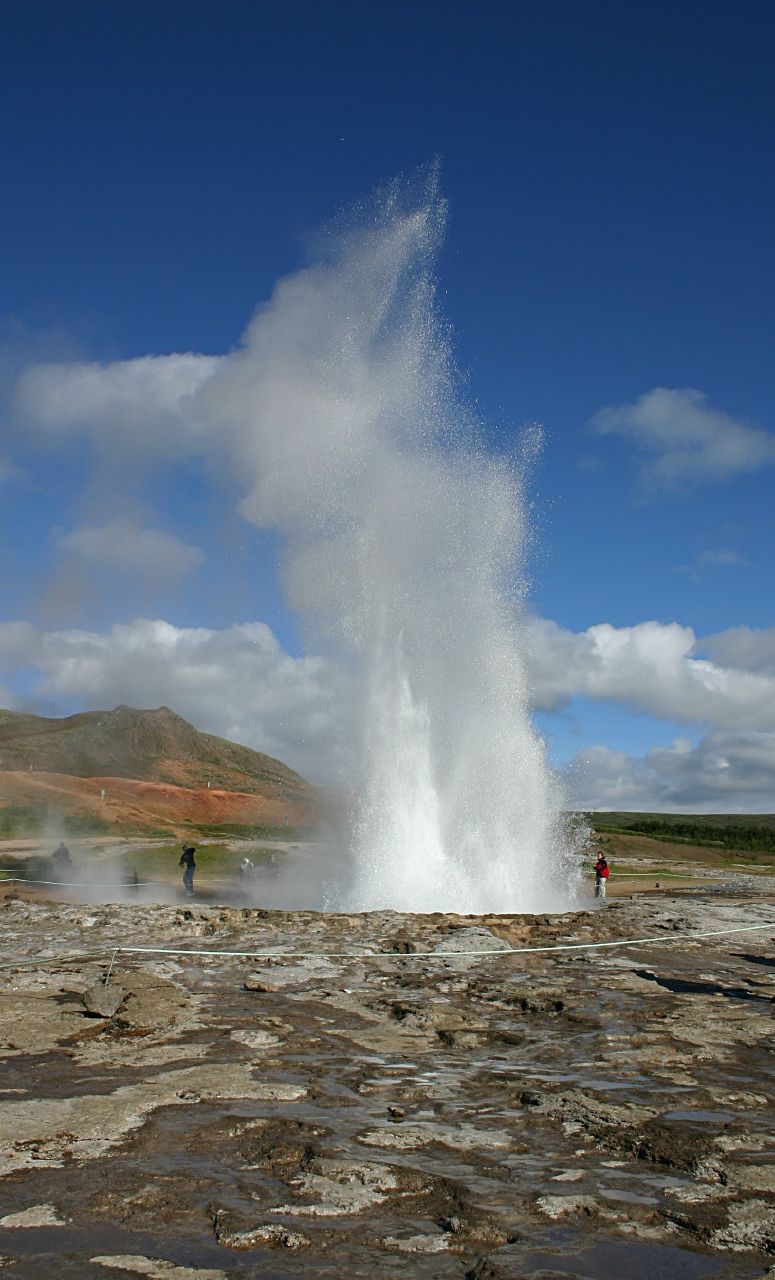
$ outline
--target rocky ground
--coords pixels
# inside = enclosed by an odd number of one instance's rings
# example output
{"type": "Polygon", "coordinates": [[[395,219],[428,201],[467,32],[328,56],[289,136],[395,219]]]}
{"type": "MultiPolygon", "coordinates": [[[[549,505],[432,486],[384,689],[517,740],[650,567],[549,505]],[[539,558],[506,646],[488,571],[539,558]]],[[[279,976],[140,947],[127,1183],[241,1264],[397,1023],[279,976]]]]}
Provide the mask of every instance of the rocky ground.
{"type": "Polygon", "coordinates": [[[87,906],[7,895],[0,903],[0,1053],[0,1269],[10,1277],[135,1275],[169,1280],[406,1275],[431,1280],[734,1278],[775,1275],[775,1136],[772,1122],[773,928],[687,941],[684,933],[773,924],[775,882],[745,875],[723,885],[625,897],[570,915],[547,917],[287,913],[199,904],[87,906]],[[313,953],[292,959],[118,952],[120,946],[313,953]],[[652,937],[631,947],[511,952],[506,947],[557,947],[652,937]]]}

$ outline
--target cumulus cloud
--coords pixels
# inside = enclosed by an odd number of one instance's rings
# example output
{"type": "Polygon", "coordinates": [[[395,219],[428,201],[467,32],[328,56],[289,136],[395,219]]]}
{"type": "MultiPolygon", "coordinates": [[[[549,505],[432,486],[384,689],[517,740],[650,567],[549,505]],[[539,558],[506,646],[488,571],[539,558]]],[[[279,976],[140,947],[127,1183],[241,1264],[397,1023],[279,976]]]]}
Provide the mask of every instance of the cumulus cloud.
{"type": "Polygon", "coordinates": [[[60,443],[73,436],[86,436],[99,449],[119,459],[127,455],[153,460],[199,455],[207,448],[210,426],[196,411],[197,393],[227,357],[182,353],[102,363],[94,362],[34,363],[27,366],[16,384],[15,411],[22,424],[40,439],[60,443]]]}
{"type": "Polygon", "coordinates": [[[751,425],[709,405],[705,393],[699,390],[657,387],[642,395],[635,402],[601,408],[590,420],[590,428],[602,435],[618,435],[629,441],[643,455],[642,472],[645,479],[665,487],[675,486],[683,482],[698,483],[718,482],[775,463],[775,435],[757,426],[751,425]]]}
{"type": "MultiPolygon", "coordinates": [[[[535,706],[555,710],[577,695],[612,701],[640,712],[714,726],[696,747],[687,737],[637,758],[597,745],[578,755],[567,775],[574,802],[588,808],[703,811],[771,810],[775,793],[775,630],[733,629],[698,641],[690,628],[651,622],[632,628],[595,627],[581,633],[569,632],[546,620],[533,620],[528,630],[529,682],[535,706]],[[700,649],[713,655],[713,663],[693,656],[700,649]]],[[[168,704],[199,727],[280,757],[313,781],[350,784],[355,766],[350,754],[353,689],[350,676],[334,661],[320,657],[293,658],[284,652],[268,626],[258,621],[224,629],[179,628],[160,620],[139,619],[104,632],[73,630],[42,631],[25,622],[0,623],[0,670],[11,685],[19,670],[36,673],[30,704],[55,715],[57,705],[101,709],[123,702],[140,707],[168,704]]]]}
{"type": "Polygon", "coordinates": [[[599,745],[581,753],[573,761],[568,771],[569,786],[578,807],[593,810],[606,810],[717,813],[772,812],[775,789],[775,732],[742,733],[718,731],[704,736],[696,746],[687,740],[677,739],[671,746],[655,748],[638,759],[599,745]]]}
{"type": "Polygon", "coordinates": [[[759,629],[742,626],[728,629],[705,638],[700,642],[702,650],[710,655],[713,660],[722,665],[744,671],[775,676],[775,628],[759,629]]]}
{"type": "MultiPolygon", "coordinates": [[[[763,666],[748,670],[734,662],[736,645],[733,633],[727,633],[726,648],[720,637],[702,643],[703,649],[721,654],[723,648],[727,661],[722,664],[697,657],[698,641],[693,629],[676,623],[666,624],[651,621],[621,628],[602,623],[577,634],[563,629],[550,620],[534,619],[526,628],[529,685],[536,709],[557,710],[579,695],[600,700],[611,700],[635,710],[674,721],[742,729],[775,729],[775,677],[763,666]]],[[[752,637],[748,637],[750,653],[757,647],[752,637]]]]}
{"type": "Polygon", "coordinates": [[[119,517],[102,526],[80,526],[66,533],[60,533],[55,536],[57,549],[79,559],[89,566],[137,575],[161,585],[169,586],[203,563],[204,556],[200,548],[190,545],[159,529],[141,528],[129,520],[119,517]]]}
{"type": "Polygon", "coordinates": [[[268,626],[256,621],[217,631],[204,628],[179,628],[160,620],[138,619],[103,632],[75,630],[39,631],[25,623],[0,623],[0,668],[12,672],[23,666],[38,673],[32,701],[49,707],[58,703],[86,709],[106,709],[123,702],[140,708],[167,704],[198,727],[282,759],[312,781],[344,781],[344,770],[352,764],[341,756],[342,722],[348,703],[343,672],[331,661],[318,657],[295,658],[284,652],[268,626]]]}

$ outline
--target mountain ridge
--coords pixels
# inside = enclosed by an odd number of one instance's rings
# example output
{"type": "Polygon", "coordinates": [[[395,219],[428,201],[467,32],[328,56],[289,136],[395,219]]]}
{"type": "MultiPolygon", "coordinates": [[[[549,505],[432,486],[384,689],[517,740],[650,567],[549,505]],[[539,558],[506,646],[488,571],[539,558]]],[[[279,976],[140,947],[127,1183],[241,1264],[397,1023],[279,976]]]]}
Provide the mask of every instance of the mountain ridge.
{"type": "Polygon", "coordinates": [[[35,771],[86,778],[114,776],[194,788],[209,787],[250,793],[271,790],[290,795],[312,789],[304,779],[278,759],[198,729],[168,707],[141,710],[122,704],[110,711],[79,712],[67,717],[51,718],[0,708],[0,772],[35,771]]]}

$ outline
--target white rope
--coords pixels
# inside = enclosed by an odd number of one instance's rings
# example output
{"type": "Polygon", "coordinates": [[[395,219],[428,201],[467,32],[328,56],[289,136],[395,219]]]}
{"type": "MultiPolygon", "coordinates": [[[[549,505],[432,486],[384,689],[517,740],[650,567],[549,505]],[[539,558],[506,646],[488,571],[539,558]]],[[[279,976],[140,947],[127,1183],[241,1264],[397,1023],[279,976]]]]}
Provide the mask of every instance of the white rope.
{"type": "Polygon", "coordinates": [[[759,925],[752,925],[688,934],[675,934],[668,938],[660,936],[602,942],[586,942],[527,947],[503,947],[487,949],[448,951],[381,952],[289,951],[254,951],[248,952],[211,949],[181,949],[142,947],[119,947],[118,951],[133,954],[159,954],[246,958],[330,958],[369,959],[400,958],[404,959],[421,958],[446,959],[467,956],[490,956],[618,947],[669,941],[689,941],[700,938],[775,928],[775,922],[759,925]]]}
{"type": "MultiPolygon", "coordinates": [[[[479,958],[515,954],[530,954],[627,947],[656,943],[692,942],[698,939],[775,929],[775,921],[762,924],[732,927],[708,931],[655,936],[599,942],[579,942],[526,947],[506,947],[476,950],[403,952],[399,951],[374,952],[330,951],[283,951],[271,950],[249,951],[139,946],[121,946],[107,949],[120,954],[174,956],[192,956],[210,958],[270,959],[287,960],[311,958],[369,960],[398,959],[407,960],[423,958],[445,960],[469,957],[479,958]]],[[[43,965],[62,961],[104,957],[104,950],[95,952],[78,953],[68,956],[39,957],[31,961],[20,961],[0,965],[0,969],[15,968],[31,964],[43,965]]]]}
{"type": "Polygon", "coordinates": [[[60,887],[93,888],[109,888],[128,889],[153,885],[161,885],[166,882],[140,881],[129,881],[118,884],[114,882],[85,881],[75,882],[67,882],[56,880],[51,880],[17,877],[1,877],[0,885],[10,883],[21,883],[35,885],[52,885],[60,887]]]}

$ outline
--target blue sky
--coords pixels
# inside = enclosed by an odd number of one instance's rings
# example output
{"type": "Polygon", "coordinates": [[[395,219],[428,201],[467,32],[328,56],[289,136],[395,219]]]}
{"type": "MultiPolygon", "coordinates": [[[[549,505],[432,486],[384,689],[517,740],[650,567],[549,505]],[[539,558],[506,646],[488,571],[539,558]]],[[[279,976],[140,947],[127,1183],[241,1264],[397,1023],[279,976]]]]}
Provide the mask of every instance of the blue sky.
{"type": "Polygon", "coordinates": [[[19,400],[25,370],[99,362],[107,370],[144,355],[228,353],[277,281],[316,257],[320,228],[382,184],[439,158],[450,220],[437,268],[440,304],[452,328],[455,357],[492,451],[510,451],[525,422],[542,422],[546,442],[529,484],[531,610],[557,630],[541,636],[547,662],[529,668],[538,720],[556,764],[571,771],[579,802],[632,808],[775,809],[775,649],[772,610],[773,361],[775,88],[771,74],[775,18],[770,4],[458,3],[156,3],[82,0],[77,6],[31,0],[6,8],[0,67],[4,200],[0,208],[0,326],[2,535],[0,677],[7,703],[55,714],[106,701],[141,701],[144,688],[130,658],[155,645],[159,685],[146,685],[206,729],[236,734],[313,772],[322,745],[302,727],[328,700],[323,673],[277,583],[277,538],[241,518],[239,478],[216,458],[127,447],[135,419],[101,420],[112,448],[19,400]],[[199,700],[196,662],[182,685],[162,669],[157,636],[113,632],[138,618],[153,618],[181,631],[208,631],[210,675],[245,623],[266,623],[251,720],[225,677],[210,700],[199,700]],[[295,713],[256,711],[277,662],[296,662],[295,713]]]}

